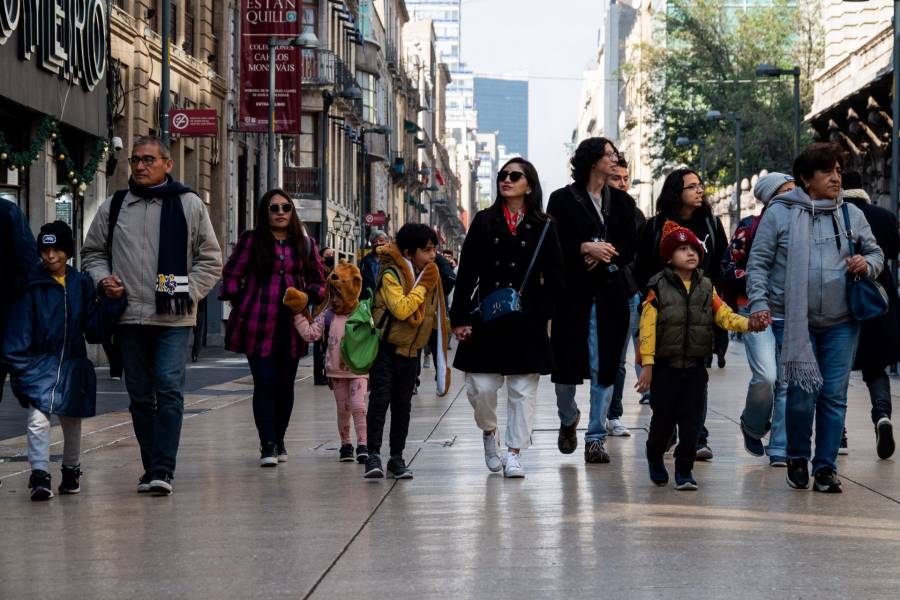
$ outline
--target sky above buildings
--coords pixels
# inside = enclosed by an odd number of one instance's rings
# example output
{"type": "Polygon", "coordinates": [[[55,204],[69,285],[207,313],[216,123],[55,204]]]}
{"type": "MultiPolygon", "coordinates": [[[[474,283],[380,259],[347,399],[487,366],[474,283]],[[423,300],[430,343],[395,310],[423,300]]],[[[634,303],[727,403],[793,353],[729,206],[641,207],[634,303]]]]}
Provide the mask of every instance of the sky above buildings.
{"type": "Polygon", "coordinates": [[[533,0],[462,0],[462,58],[476,75],[497,75],[510,72],[530,75],[529,138],[529,158],[536,166],[541,177],[545,200],[553,190],[569,182],[567,164],[568,151],[566,147],[575,126],[583,72],[595,56],[601,19],[598,0],[559,0],[552,2],[533,0]]]}

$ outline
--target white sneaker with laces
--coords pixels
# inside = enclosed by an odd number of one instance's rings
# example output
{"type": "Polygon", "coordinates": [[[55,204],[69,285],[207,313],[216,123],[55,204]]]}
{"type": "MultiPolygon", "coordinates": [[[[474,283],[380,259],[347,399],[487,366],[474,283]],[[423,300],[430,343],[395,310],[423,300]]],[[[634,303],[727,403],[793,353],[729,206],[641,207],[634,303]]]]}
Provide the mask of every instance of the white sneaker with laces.
{"type": "Polygon", "coordinates": [[[498,453],[499,447],[496,430],[487,435],[483,435],[484,453],[485,462],[487,467],[490,471],[495,473],[500,471],[503,467],[502,462],[498,453]]]}
{"type": "Polygon", "coordinates": [[[517,453],[507,452],[504,471],[504,477],[509,478],[524,478],[525,474],[524,470],[519,461],[517,453]]]}
{"type": "Polygon", "coordinates": [[[628,428],[618,419],[610,419],[607,424],[607,428],[609,435],[619,437],[630,437],[631,434],[628,428]]]}

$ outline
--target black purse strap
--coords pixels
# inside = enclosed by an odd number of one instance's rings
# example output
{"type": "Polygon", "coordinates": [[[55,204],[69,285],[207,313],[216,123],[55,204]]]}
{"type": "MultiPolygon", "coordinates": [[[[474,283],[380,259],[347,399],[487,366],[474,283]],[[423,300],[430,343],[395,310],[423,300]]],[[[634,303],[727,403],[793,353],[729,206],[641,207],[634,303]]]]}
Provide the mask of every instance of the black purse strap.
{"type": "Polygon", "coordinates": [[[846,202],[844,202],[841,207],[845,226],[845,233],[847,237],[849,246],[849,251],[851,257],[856,255],[855,247],[851,232],[849,217],[849,211],[846,202]]]}
{"type": "Polygon", "coordinates": [[[542,231],[530,263],[518,292],[519,296],[522,296],[526,284],[535,265],[543,243],[550,226],[550,220],[548,218],[542,231]]]}

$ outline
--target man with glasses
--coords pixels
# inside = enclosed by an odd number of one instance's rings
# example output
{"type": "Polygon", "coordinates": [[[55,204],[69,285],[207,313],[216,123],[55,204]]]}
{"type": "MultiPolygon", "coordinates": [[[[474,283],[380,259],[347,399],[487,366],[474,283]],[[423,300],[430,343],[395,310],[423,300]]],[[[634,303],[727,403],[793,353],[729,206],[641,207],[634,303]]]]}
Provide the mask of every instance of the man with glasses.
{"type": "Polygon", "coordinates": [[[206,208],[198,195],[169,175],[174,165],[169,149],[159,138],[144,136],[135,140],[129,162],[132,171],[127,190],[118,191],[101,205],[91,225],[82,250],[83,266],[102,290],[114,298],[127,293],[128,304],[117,331],[135,433],[140,446],[144,472],[138,483],[138,493],[171,494],[183,414],[183,390],[190,332],[196,323],[197,303],[208,294],[220,277],[222,266],[222,255],[206,208]]]}
{"type": "Polygon", "coordinates": [[[580,144],[571,160],[573,183],[554,192],[550,197],[547,211],[556,221],[566,266],[565,277],[566,289],[556,306],[551,335],[555,366],[552,376],[555,386],[560,424],[558,443],[559,450],[567,455],[577,448],[576,430],[581,416],[575,400],[577,386],[587,378],[590,382],[590,415],[585,441],[585,463],[609,463],[610,459],[605,443],[608,434],[607,417],[619,369],[624,363],[630,322],[629,285],[625,276],[625,267],[634,260],[636,233],[636,202],[625,192],[612,185],[612,177],[618,173],[620,157],[612,142],[601,137],[587,139],[580,144]]]}

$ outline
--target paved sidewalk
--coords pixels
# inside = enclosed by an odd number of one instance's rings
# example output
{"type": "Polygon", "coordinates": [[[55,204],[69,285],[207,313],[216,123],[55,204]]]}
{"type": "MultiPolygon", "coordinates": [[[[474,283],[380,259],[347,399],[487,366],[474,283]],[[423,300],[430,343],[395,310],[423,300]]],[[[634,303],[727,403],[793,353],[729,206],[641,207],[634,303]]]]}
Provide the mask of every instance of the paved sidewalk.
{"type": "MultiPolygon", "coordinates": [[[[414,402],[408,457],[417,477],[413,481],[364,482],[359,465],[338,463],[333,401],[328,388],[312,386],[310,367],[300,367],[294,418],[286,440],[291,460],[275,469],[259,469],[247,378],[198,390],[189,397],[173,497],[138,496],[134,490],[141,467],[127,412],[114,412],[85,422],[83,493],[38,504],[27,500],[27,462],[0,461],[0,599],[62,596],[68,598],[497,598],[895,598],[900,591],[900,474],[894,461],[877,461],[865,385],[853,378],[848,419],[851,455],[839,459],[845,494],[829,495],[789,490],[783,472],[744,453],[737,424],[749,375],[741,344],[733,343],[726,370],[711,369],[709,426],[716,459],[695,469],[701,490],[691,493],[651,485],[642,455],[650,409],[638,405],[635,393],[626,392],[625,419],[634,436],[610,440],[611,465],[584,465],[581,440],[577,454],[562,457],[556,449],[556,412],[551,383],[542,381],[534,447],[523,454],[525,480],[505,480],[484,468],[480,440],[457,372],[451,394],[436,400],[427,382],[414,402]]],[[[21,450],[21,439],[2,441],[0,458],[21,450]]],[[[587,414],[586,389],[580,389],[579,402],[587,414]]],[[[58,481],[58,465],[53,465],[54,486],[58,481]]]]}

